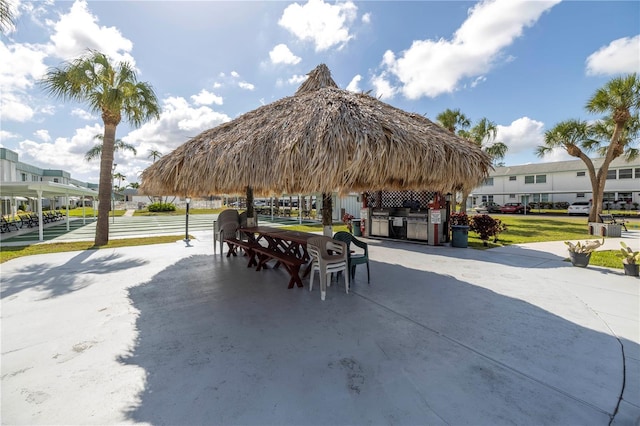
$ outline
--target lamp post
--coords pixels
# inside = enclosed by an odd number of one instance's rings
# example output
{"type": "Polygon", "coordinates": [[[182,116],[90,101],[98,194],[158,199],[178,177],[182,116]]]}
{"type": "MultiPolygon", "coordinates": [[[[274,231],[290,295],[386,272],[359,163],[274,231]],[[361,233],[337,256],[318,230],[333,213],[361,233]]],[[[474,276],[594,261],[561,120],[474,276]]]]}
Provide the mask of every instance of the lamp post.
{"type": "Polygon", "coordinates": [[[111,182],[112,196],[112,209],[111,207],[112,213],[112,223],[115,223],[115,188],[113,182],[113,175],[115,174],[115,170],[117,166],[117,163],[113,163],[112,170],[112,178],[111,182]]]}
{"type": "Polygon", "coordinates": [[[189,236],[188,228],[189,226],[189,210],[191,198],[190,197],[186,197],[185,202],[186,200],[186,212],[185,221],[186,219],[185,226],[185,240],[184,240],[187,244],[188,245],[190,241],[189,236]]]}

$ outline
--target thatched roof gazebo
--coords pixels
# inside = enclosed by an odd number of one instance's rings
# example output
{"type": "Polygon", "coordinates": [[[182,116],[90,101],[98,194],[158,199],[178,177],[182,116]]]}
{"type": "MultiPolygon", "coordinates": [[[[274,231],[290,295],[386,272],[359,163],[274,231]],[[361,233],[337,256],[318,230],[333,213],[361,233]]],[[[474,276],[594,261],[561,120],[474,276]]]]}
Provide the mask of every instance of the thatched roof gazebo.
{"type": "Polygon", "coordinates": [[[341,192],[372,190],[425,189],[444,192],[469,191],[486,178],[491,167],[491,160],[477,145],[455,135],[421,115],[405,112],[366,94],[349,92],[338,88],[325,64],[321,64],[311,72],[295,94],[248,112],[231,121],[203,132],[160,159],[142,173],[141,190],[148,194],[203,195],[226,193],[243,193],[250,187],[257,194],[268,195],[286,193],[341,192]]]}

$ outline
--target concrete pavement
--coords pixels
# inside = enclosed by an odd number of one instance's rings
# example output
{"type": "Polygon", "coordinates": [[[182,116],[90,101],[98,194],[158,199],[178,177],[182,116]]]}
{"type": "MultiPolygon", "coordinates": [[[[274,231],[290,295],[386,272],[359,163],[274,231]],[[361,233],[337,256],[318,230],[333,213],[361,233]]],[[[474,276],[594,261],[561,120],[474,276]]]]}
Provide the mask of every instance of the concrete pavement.
{"type": "MultiPolygon", "coordinates": [[[[567,251],[562,242],[514,246],[483,251],[370,240],[372,283],[367,286],[365,267],[359,267],[351,292],[347,295],[341,285],[330,286],[325,303],[320,301],[319,287],[287,290],[287,276],[282,270],[253,271],[242,257],[228,258],[213,254],[211,231],[197,231],[189,248],[181,241],[171,244],[43,255],[16,259],[2,265],[2,390],[2,424],[124,424],[323,425],[327,424],[572,425],[637,425],[640,418],[640,280],[622,275],[622,271],[596,267],[576,268],[563,261],[567,251]]],[[[638,245],[638,232],[625,233],[626,242],[638,245]]],[[[617,248],[617,238],[608,241],[617,248]]]]}

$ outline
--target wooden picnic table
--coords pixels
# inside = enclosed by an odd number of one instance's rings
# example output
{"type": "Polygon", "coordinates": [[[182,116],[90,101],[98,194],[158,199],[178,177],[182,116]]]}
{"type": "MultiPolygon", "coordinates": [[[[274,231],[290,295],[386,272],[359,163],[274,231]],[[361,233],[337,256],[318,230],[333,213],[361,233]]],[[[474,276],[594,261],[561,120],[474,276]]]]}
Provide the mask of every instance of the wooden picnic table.
{"type": "MultiPolygon", "coordinates": [[[[307,249],[307,243],[309,239],[317,235],[305,232],[285,230],[278,228],[262,226],[253,227],[240,228],[240,232],[247,236],[248,239],[254,243],[259,244],[263,247],[254,249],[257,259],[257,265],[256,270],[260,270],[267,267],[267,262],[274,259],[276,262],[274,268],[284,265],[291,277],[288,288],[293,288],[295,283],[299,287],[303,287],[300,275],[300,267],[308,263],[311,259],[307,249]],[[261,241],[265,242],[266,246],[262,245],[261,241]]],[[[304,276],[308,275],[311,269],[307,267],[303,275],[304,276]]]]}

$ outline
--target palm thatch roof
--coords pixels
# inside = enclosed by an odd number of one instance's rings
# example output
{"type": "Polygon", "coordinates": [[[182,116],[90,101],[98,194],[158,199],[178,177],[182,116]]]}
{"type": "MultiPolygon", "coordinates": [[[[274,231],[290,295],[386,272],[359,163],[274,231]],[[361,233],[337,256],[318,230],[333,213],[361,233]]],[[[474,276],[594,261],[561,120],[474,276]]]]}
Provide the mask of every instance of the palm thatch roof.
{"type": "Polygon", "coordinates": [[[150,194],[201,195],[227,193],[244,193],[247,187],[252,187],[255,193],[264,195],[286,193],[339,192],[374,190],[425,189],[447,192],[474,188],[488,175],[492,161],[476,144],[458,137],[425,117],[403,111],[366,94],[358,94],[339,89],[333,80],[327,67],[322,64],[312,71],[295,94],[249,112],[233,120],[203,132],[160,159],[142,173],[141,191],[150,194]]]}

